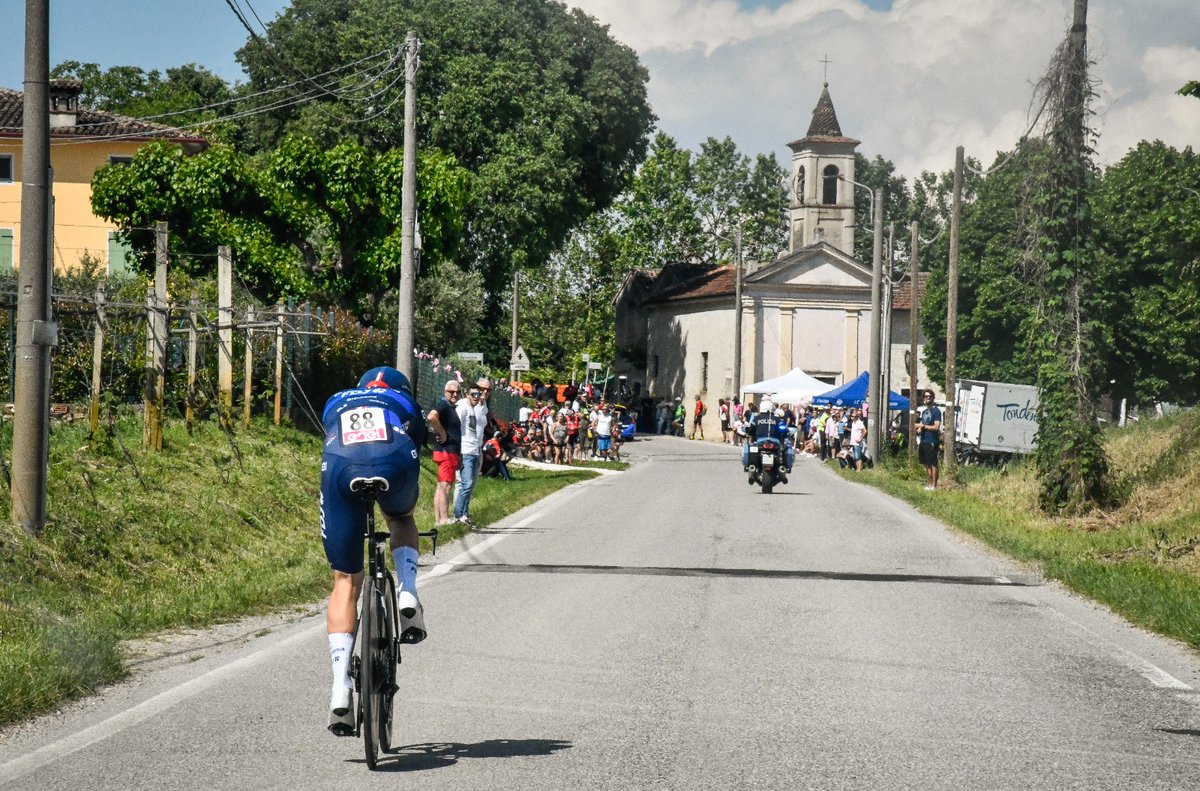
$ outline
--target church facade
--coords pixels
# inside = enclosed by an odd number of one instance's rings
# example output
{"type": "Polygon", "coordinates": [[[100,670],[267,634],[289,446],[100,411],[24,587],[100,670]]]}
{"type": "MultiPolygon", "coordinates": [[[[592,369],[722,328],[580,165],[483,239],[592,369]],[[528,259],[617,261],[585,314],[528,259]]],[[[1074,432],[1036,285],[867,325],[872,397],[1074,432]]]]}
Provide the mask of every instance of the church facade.
{"type": "MultiPolygon", "coordinates": [[[[777,376],[797,367],[835,387],[869,369],[872,267],[853,256],[856,201],[855,150],[859,142],[842,134],[827,87],[823,89],[806,136],[789,144],[792,153],[788,251],[769,263],[747,267],[743,274],[741,386],[777,376]]],[[[735,267],[686,264],[642,272],[627,278],[616,298],[618,370],[654,397],[683,398],[689,406],[697,393],[709,405],[704,434],[719,437],[716,399],[736,396],[734,377],[735,267]]],[[[910,281],[905,276],[884,308],[886,347],[890,365],[890,390],[908,391],[910,281]]],[[[924,367],[918,362],[918,387],[930,387],[924,367]]],[[[924,339],[918,336],[918,361],[922,355],[924,339]]]]}

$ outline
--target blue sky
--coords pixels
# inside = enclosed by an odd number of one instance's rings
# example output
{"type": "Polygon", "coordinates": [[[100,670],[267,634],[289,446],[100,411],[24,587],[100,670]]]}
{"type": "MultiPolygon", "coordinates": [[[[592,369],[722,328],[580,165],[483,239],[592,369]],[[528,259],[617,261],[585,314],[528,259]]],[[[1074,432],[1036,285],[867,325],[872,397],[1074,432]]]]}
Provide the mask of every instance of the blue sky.
{"type": "MultiPolygon", "coordinates": [[[[102,67],[136,65],[148,70],[195,63],[205,66],[228,81],[243,79],[244,75],[234,58],[234,52],[246,42],[248,35],[224,0],[49,0],[51,13],[50,65],[67,60],[99,63],[102,67]]],[[[19,0],[3,0],[0,20],[5,30],[20,31],[13,46],[0,47],[0,86],[20,90],[23,80],[23,56],[24,3],[19,0]]],[[[250,4],[264,21],[268,21],[289,4],[286,0],[251,0],[250,4]]]]}
{"type": "MultiPolygon", "coordinates": [[[[650,98],[662,129],[693,150],[708,136],[731,136],[745,154],[773,153],[784,163],[790,156],[785,144],[805,134],[825,74],[821,59],[828,55],[830,89],[844,132],[863,141],[859,151],[892,159],[904,175],[951,168],[956,144],[987,163],[998,150],[1008,150],[1026,129],[1031,90],[1068,26],[1072,0],[738,0],[567,0],[610,26],[612,35],[635,49],[650,72],[650,98]]],[[[1114,162],[1140,139],[1160,139],[1178,147],[1200,143],[1200,101],[1173,95],[1187,79],[1200,79],[1200,3],[1195,0],[1101,0],[1090,3],[1089,44],[1100,86],[1096,109],[1101,163],[1114,162]]],[[[51,0],[51,64],[70,59],[110,66],[136,65],[149,70],[197,62],[231,82],[244,78],[233,56],[248,36],[224,0],[51,0]]],[[[17,34],[0,51],[0,86],[20,89],[23,77],[24,2],[1,0],[0,23],[17,34]]],[[[265,22],[289,4],[288,0],[248,0],[265,22]]]]}

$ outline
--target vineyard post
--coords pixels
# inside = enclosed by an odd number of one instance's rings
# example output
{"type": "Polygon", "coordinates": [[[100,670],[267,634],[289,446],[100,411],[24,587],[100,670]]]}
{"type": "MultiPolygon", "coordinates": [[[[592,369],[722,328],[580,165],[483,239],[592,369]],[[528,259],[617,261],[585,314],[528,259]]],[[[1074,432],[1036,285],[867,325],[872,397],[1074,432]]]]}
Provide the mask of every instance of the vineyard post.
{"type": "Polygon", "coordinates": [[[95,296],[95,305],[96,311],[94,325],[92,377],[92,390],[89,414],[90,418],[90,434],[95,435],[99,428],[100,396],[104,339],[105,333],[106,292],[105,281],[101,280],[97,284],[95,296]]]}
{"type": "Polygon", "coordinates": [[[245,364],[243,398],[243,428],[249,428],[251,415],[252,381],[253,367],[253,341],[254,329],[253,325],[256,319],[254,307],[250,306],[247,311],[247,318],[245,352],[245,364]]]}

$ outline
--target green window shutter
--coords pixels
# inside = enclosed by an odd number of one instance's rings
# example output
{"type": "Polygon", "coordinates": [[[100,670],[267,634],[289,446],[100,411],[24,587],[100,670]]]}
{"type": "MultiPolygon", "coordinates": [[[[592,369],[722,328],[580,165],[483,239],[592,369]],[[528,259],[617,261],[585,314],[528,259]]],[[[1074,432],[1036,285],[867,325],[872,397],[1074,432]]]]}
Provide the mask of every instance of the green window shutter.
{"type": "Polygon", "coordinates": [[[130,272],[129,261],[131,249],[127,243],[119,239],[116,232],[110,231],[108,235],[108,272],[109,276],[126,274],[130,272]]]}
{"type": "Polygon", "coordinates": [[[0,229],[0,275],[12,275],[14,271],[13,251],[14,249],[14,233],[12,229],[0,229]]]}

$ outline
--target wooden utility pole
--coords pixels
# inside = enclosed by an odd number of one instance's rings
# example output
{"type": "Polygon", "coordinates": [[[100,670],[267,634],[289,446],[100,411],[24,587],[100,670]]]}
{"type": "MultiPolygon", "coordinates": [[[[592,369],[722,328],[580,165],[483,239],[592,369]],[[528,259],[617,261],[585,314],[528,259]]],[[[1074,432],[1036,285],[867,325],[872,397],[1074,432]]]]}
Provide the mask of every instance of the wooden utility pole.
{"type": "Polygon", "coordinates": [[[97,284],[95,295],[95,303],[96,315],[94,322],[92,379],[92,388],[89,413],[89,427],[91,435],[95,435],[99,427],[100,403],[100,394],[102,379],[103,348],[104,344],[106,312],[106,288],[104,280],[100,280],[97,284]]]}
{"type": "Polygon", "coordinates": [[[14,392],[13,460],[11,482],[11,513],[14,525],[32,536],[40,536],[46,523],[46,489],[49,437],[50,373],[50,350],[57,342],[57,328],[52,320],[50,282],[52,271],[49,240],[50,170],[49,119],[49,0],[26,0],[22,153],[21,224],[20,269],[18,275],[16,358],[14,392]]]}
{"type": "Polygon", "coordinates": [[[243,392],[243,428],[249,428],[251,416],[253,361],[254,353],[253,349],[254,323],[256,319],[254,307],[250,306],[247,310],[247,324],[246,328],[244,381],[243,392]]]}
{"type": "Polygon", "coordinates": [[[733,370],[733,394],[741,404],[742,340],[743,309],[742,305],[743,269],[742,227],[739,223],[735,238],[735,290],[733,370]]]}
{"type": "Polygon", "coordinates": [[[154,284],[147,290],[147,365],[146,369],[143,446],[158,451],[162,451],[165,378],[165,364],[167,337],[167,296],[166,292],[168,259],[167,248],[168,241],[167,222],[158,221],[155,228],[156,242],[156,268],[154,284]]]}
{"type": "Polygon", "coordinates": [[[945,388],[947,404],[943,411],[942,434],[944,441],[944,452],[942,478],[953,481],[956,474],[955,435],[955,406],[957,310],[959,245],[964,163],[964,147],[957,146],[950,223],[950,248],[949,252],[946,339],[946,370],[945,388]]]}
{"type": "Polygon", "coordinates": [[[226,246],[218,246],[218,405],[219,419],[224,429],[232,428],[233,352],[232,267],[231,247],[226,246]]]}
{"type": "Polygon", "coordinates": [[[401,220],[402,232],[396,360],[396,368],[411,380],[415,379],[414,349],[415,345],[414,318],[414,305],[416,273],[414,260],[416,201],[416,75],[419,64],[420,41],[414,31],[408,31],[405,43],[405,118],[404,123],[401,220]]]}
{"type": "Polygon", "coordinates": [[[911,247],[910,259],[911,301],[909,327],[910,336],[909,381],[909,394],[910,408],[908,416],[908,454],[910,462],[915,462],[917,457],[916,409],[920,402],[917,395],[919,390],[918,375],[918,332],[919,290],[918,285],[919,263],[919,224],[914,220],[910,225],[911,247]]]}

